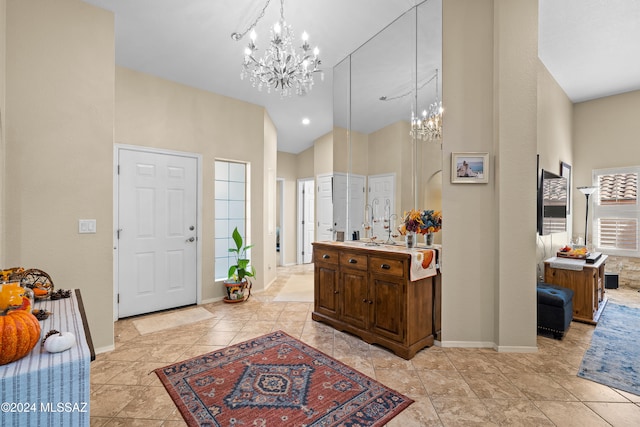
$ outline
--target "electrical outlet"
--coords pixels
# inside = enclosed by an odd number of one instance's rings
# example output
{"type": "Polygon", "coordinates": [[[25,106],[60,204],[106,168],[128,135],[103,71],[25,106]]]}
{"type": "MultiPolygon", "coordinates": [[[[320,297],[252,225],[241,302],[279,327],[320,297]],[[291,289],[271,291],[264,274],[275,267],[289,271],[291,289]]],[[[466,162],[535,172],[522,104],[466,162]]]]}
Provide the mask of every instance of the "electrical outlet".
{"type": "Polygon", "coordinates": [[[85,234],[96,233],[96,220],[94,219],[81,219],[79,220],[79,224],[78,233],[81,234],[85,234]]]}

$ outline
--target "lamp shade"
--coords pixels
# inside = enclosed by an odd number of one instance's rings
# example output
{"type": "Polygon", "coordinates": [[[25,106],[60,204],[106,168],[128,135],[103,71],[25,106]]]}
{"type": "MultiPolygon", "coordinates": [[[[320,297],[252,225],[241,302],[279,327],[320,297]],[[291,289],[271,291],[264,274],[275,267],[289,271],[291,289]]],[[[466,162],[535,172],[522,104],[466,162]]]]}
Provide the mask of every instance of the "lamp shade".
{"type": "Polygon", "coordinates": [[[583,186],[581,187],[577,187],[577,189],[583,193],[586,196],[593,194],[597,189],[597,187],[593,186],[583,186]]]}

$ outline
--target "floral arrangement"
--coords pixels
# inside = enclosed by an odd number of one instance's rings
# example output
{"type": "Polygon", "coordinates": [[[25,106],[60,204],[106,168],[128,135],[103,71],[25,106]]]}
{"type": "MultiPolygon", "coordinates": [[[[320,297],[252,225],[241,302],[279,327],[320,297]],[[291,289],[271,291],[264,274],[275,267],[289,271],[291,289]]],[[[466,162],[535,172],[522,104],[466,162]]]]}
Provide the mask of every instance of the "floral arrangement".
{"type": "Polygon", "coordinates": [[[439,231],[442,226],[442,216],[441,211],[427,210],[417,210],[413,209],[404,213],[401,225],[398,228],[400,234],[404,235],[408,232],[414,232],[422,234],[425,234],[439,231]]]}
{"type": "Polygon", "coordinates": [[[437,232],[442,228],[442,215],[441,211],[427,210],[423,210],[421,217],[423,225],[421,233],[424,234],[428,233],[437,232]]]}

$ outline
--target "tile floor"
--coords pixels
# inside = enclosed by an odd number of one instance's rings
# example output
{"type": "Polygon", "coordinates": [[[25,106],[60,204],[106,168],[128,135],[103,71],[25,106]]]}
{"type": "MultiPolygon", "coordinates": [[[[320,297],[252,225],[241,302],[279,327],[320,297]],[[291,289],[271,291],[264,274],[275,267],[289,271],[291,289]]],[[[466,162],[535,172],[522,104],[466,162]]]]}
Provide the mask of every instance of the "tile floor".
{"type": "MultiPolygon", "coordinates": [[[[152,370],[174,362],[218,349],[278,329],[296,337],[414,399],[415,403],[390,422],[389,427],[496,425],[515,426],[640,426],[640,397],[576,377],[583,354],[588,346],[594,326],[574,322],[563,341],[538,336],[538,353],[517,354],[496,352],[490,349],[457,349],[434,347],[423,350],[408,362],[379,347],[369,345],[356,338],[311,320],[312,303],[271,302],[291,274],[305,272],[312,274],[312,265],[279,269],[277,281],[265,292],[253,295],[249,301],[240,305],[231,305],[220,302],[202,306],[213,313],[214,318],[189,325],[144,335],[139,335],[130,318],[116,322],[116,349],[112,352],[98,355],[91,367],[91,426],[185,426],[182,417],[152,370]]],[[[607,290],[610,300],[640,307],[640,294],[633,289],[607,290]]]]}

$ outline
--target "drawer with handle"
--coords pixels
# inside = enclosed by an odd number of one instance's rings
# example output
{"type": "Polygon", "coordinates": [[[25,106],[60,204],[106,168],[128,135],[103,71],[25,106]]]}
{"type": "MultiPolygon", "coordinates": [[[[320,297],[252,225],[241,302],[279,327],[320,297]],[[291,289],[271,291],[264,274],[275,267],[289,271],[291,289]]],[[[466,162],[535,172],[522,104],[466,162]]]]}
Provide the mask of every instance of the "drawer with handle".
{"type": "Polygon", "coordinates": [[[322,248],[314,248],[314,262],[319,263],[325,263],[338,265],[339,261],[339,252],[336,250],[329,250],[322,248]]]}
{"type": "Polygon", "coordinates": [[[340,252],[340,265],[344,267],[357,269],[362,270],[367,270],[368,259],[367,255],[350,253],[348,252],[340,252]]]}
{"type": "Polygon", "coordinates": [[[380,257],[370,257],[370,271],[374,274],[384,274],[391,275],[399,277],[403,277],[405,268],[405,261],[400,260],[396,259],[388,259],[380,257]]]}

